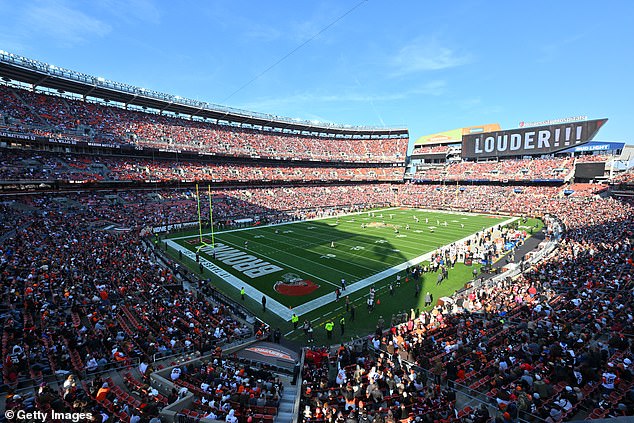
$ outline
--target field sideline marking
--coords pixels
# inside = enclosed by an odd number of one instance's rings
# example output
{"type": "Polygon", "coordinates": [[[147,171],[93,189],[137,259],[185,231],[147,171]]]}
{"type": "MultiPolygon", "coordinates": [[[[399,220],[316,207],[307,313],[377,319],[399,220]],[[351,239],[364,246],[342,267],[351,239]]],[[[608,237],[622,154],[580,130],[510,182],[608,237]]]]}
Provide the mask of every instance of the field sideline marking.
{"type": "MultiPolygon", "coordinates": [[[[364,250],[359,253],[354,253],[339,247],[344,247],[355,246],[359,242],[353,242],[349,243],[342,241],[350,238],[348,237],[340,237],[338,238],[328,238],[331,240],[337,242],[337,246],[335,250],[331,249],[326,245],[311,241],[306,244],[298,247],[305,248],[308,253],[320,256],[326,254],[331,251],[338,251],[337,257],[329,261],[336,261],[364,269],[371,272],[377,272],[375,268],[365,266],[364,264],[350,262],[349,260],[340,258],[339,255],[347,255],[354,258],[367,260],[381,264],[385,264],[384,261],[365,256],[369,250],[364,250]],[[322,251],[314,251],[310,249],[320,250],[322,251]]],[[[268,242],[263,242],[259,240],[249,241],[255,243],[271,248],[270,240],[278,244],[283,244],[292,247],[289,250],[275,247],[272,248],[282,253],[297,257],[301,257],[289,252],[299,246],[278,238],[265,238],[268,242]]],[[[321,267],[331,268],[332,267],[312,259],[305,259],[321,267]]],[[[301,235],[306,238],[323,239],[317,236],[311,235],[301,235]]],[[[340,271],[350,276],[356,276],[344,271],[340,271]]],[[[392,249],[385,247],[380,247],[391,252],[392,249]]],[[[298,231],[312,232],[299,228],[298,231]]],[[[291,238],[286,235],[278,234],[282,237],[291,238]]],[[[396,255],[397,253],[392,254],[386,254],[386,256],[391,255],[396,255]]],[[[311,231],[315,233],[320,231],[311,231]]]]}
{"type": "MultiPolygon", "coordinates": [[[[254,300],[259,303],[263,294],[267,299],[267,309],[274,313],[283,319],[290,320],[292,313],[287,307],[271,297],[263,293],[250,284],[243,281],[237,277],[213,263],[204,257],[199,256],[200,264],[209,271],[219,277],[230,285],[239,290],[241,286],[245,288],[245,294],[254,300]]],[[[196,261],[195,253],[183,246],[171,240],[167,240],[166,244],[172,247],[176,252],[181,251],[184,255],[195,263],[196,261]]]]}
{"type": "MultiPolygon", "coordinates": [[[[340,316],[344,316],[349,312],[338,312],[344,309],[344,304],[330,311],[332,313],[336,313],[335,319],[340,316]]],[[[360,302],[365,304],[366,302],[365,298],[369,296],[369,293],[364,295],[359,296],[357,299],[351,300],[351,304],[356,304],[360,302]]],[[[388,285],[383,286],[379,287],[375,290],[378,294],[379,293],[388,289],[388,285]]],[[[317,317],[309,321],[311,324],[318,321],[324,319],[322,318],[328,315],[327,313],[326,315],[317,317]]],[[[297,329],[292,329],[283,336],[287,337],[300,329],[302,329],[299,326],[297,329]]],[[[313,328],[318,328],[323,326],[326,322],[322,322],[313,328]]],[[[420,309],[423,310],[430,309],[435,306],[431,305],[420,309]]],[[[295,334],[289,339],[298,339],[300,335],[295,334]]],[[[421,283],[419,282],[412,282],[415,283],[421,283]]],[[[381,314],[378,315],[382,316],[381,314]]]]}
{"type": "MultiPolygon", "coordinates": [[[[216,235],[227,233],[243,231],[256,229],[261,228],[273,227],[286,225],[306,222],[330,219],[335,218],[339,218],[347,216],[352,216],[367,213],[367,211],[362,211],[360,212],[348,213],[331,216],[327,216],[294,221],[284,222],[265,225],[254,226],[243,228],[233,229],[215,232],[213,233],[216,235]]],[[[379,212],[402,209],[399,206],[392,207],[383,209],[373,210],[370,212],[379,212]]],[[[194,237],[200,235],[190,235],[181,237],[171,238],[169,239],[175,240],[179,240],[194,237]]],[[[205,232],[201,235],[211,235],[211,232],[205,232]]]]}
{"type": "MultiPolygon", "coordinates": [[[[346,288],[346,294],[348,295],[355,292],[383,279],[387,278],[405,269],[410,266],[415,265],[430,259],[434,251],[429,252],[400,264],[387,269],[364,279],[358,281],[346,288]]],[[[331,292],[295,307],[293,310],[297,316],[301,316],[336,300],[336,292],[331,292]]],[[[487,229],[494,227],[500,224],[504,226],[519,219],[519,217],[513,217],[502,222],[497,222],[493,225],[486,228],[487,229]]],[[[458,243],[475,238],[475,233],[454,242],[458,243]]]]}
{"type": "MultiPolygon", "coordinates": [[[[295,270],[299,272],[320,280],[324,282],[332,285],[338,287],[339,285],[317,276],[309,273],[300,269],[269,257],[264,254],[250,250],[244,250],[238,245],[234,243],[224,240],[225,243],[231,245],[235,247],[241,251],[245,251],[248,253],[257,254],[270,261],[275,262],[281,265],[295,270]]],[[[293,254],[289,254],[293,256],[300,257],[293,254]]],[[[328,266],[323,266],[326,267],[328,266]]]]}
{"type": "MultiPolygon", "coordinates": [[[[452,241],[448,240],[440,245],[433,241],[429,240],[418,242],[406,240],[402,240],[398,242],[404,242],[408,250],[411,248],[415,251],[421,248],[412,248],[411,245],[418,247],[422,246],[429,247],[431,252],[432,251],[458,241],[452,241]]],[[[298,256],[290,252],[293,248],[289,250],[272,247],[269,241],[273,238],[266,238],[266,242],[256,240],[250,241],[256,244],[264,245],[269,249],[273,249],[287,255],[305,259],[318,267],[330,268],[330,267],[318,261],[298,256]]],[[[354,253],[340,248],[336,250],[341,254],[356,258],[360,258],[374,262],[383,264],[386,262],[366,256],[368,250],[358,253],[354,253]]],[[[362,268],[373,273],[377,271],[376,269],[357,263],[350,262],[338,256],[331,261],[335,261],[349,264],[359,268],[362,268]]],[[[356,244],[353,242],[351,243],[339,240],[348,240],[348,237],[343,237],[331,239],[338,242],[340,246],[351,246],[356,244]]],[[[453,238],[456,233],[461,233],[454,228],[444,227],[442,231],[453,238]]],[[[306,244],[312,248],[324,250],[324,254],[329,250],[326,246],[316,243],[311,243],[306,244]]],[[[296,245],[284,241],[280,238],[289,238],[283,234],[279,234],[279,238],[276,238],[277,243],[297,247],[296,245]]],[[[306,232],[305,238],[321,239],[317,236],[308,234],[309,231],[299,226],[298,231],[306,232]]],[[[352,279],[357,279],[356,275],[351,274],[341,269],[341,273],[352,277],[352,279]]],[[[386,237],[384,239],[390,242],[384,234],[377,234],[372,237],[386,237]]],[[[280,260],[275,260],[262,254],[264,257],[282,264],[280,260]]],[[[321,255],[320,252],[306,250],[316,255],[321,255]]],[[[391,248],[379,246],[383,249],[391,252],[391,248]]],[[[402,254],[394,253],[396,254],[386,254],[386,256],[398,255],[402,256],[402,254]]],[[[292,222],[300,225],[304,222],[292,222]]],[[[305,275],[314,276],[304,271],[305,275]]],[[[258,228],[246,228],[256,230],[258,228]]],[[[239,248],[237,244],[233,245],[239,248]]],[[[476,232],[480,232],[479,228],[476,232]]],[[[412,254],[412,251],[407,252],[412,254]]]]}
{"type": "MultiPolygon", "coordinates": [[[[321,262],[299,256],[290,252],[298,247],[289,242],[285,242],[279,239],[264,238],[268,241],[264,242],[258,240],[250,241],[251,242],[263,245],[270,249],[278,251],[284,254],[304,259],[304,260],[309,261],[320,267],[331,269],[331,267],[321,262]],[[287,245],[296,248],[283,249],[271,246],[270,240],[277,241],[274,243],[287,245]]],[[[375,269],[356,263],[347,263],[357,267],[362,268],[371,272],[376,271],[375,269]]],[[[327,247],[319,244],[311,243],[308,245],[312,247],[326,248],[326,251],[334,251],[327,247]]],[[[346,253],[354,257],[358,257],[357,255],[343,250],[335,250],[341,253],[346,253]]],[[[306,247],[300,246],[302,248],[306,248],[306,251],[318,255],[323,255],[323,253],[318,253],[311,251],[306,247]]],[[[343,271],[340,272],[351,277],[356,277],[356,275],[343,271]]],[[[340,261],[346,263],[348,261],[336,258],[331,261],[340,261]]],[[[338,243],[340,238],[335,239],[338,243]]],[[[302,272],[311,275],[309,273],[302,271],[302,272]]],[[[381,262],[375,259],[373,261],[381,262]]],[[[239,248],[235,243],[234,245],[239,248]]],[[[231,243],[228,240],[227,243],[231,243]]],[[[282,262],[278,261],[276,262],[280,263],[282,262]]]]}
{"type": "MultiPolygon", "coordinates": [[[[335,302],[336,296],[334,291],[295,307],[291,310],[276,300],[260,291],[251,285],[221,268],[203,257],[199,257],[204,267],[224,280],[238,290],[244,284],[246,294],[258,302],[263,294],[267,299],[267,308],[283,319],[289,321],[294,312],[298,317],[330,303],[335,302]]],[[[416,265],[430,258],[434,251],[431,251],[358,281],[346,288],[346,294],[353,293],[381,280],[389,277],[403,270],[412,265],[416,265]]],[[[190,250],[173,241],[191,238],[197,235],[172,238],[164,241],[177,251],[181,251],[189,258],[195,260],[195,254],[190,250]]],[[[484,229],[489,229],[499,225],[505,226],[519,219],[519,217],[512,217],[504,221],[498,221],[484,229]]],[[[490,214],[474,213],[444,212],[448,214],[457,214],[487,216],[495,216],[490,214]]],[[[475,233],[453,242],[459,243],[475,237],[475,233]]],[[[271,225],[261,226],[262,227],[300,223],[299,221],[295,221],[271,225]]],[[[255,229],[252,227],[233,230],[224,232],[230,232],[255,229]]],[[[304,221],[329,219],[336,216],[311,219],[304,221]]],[[[317,278],[334,286],[339,286],[321,278],[317,278]]],[[[393,208],[384,209],[382,211],[399,209],[397,206],[393,208]]],[[[349,214],[356,215],[368,212],[366,211],[349,214]]],[[[285,264],[288,268],[298,269],[285,264]]],[[[302,273],[309,274],[301,270],[302,273]]]]}

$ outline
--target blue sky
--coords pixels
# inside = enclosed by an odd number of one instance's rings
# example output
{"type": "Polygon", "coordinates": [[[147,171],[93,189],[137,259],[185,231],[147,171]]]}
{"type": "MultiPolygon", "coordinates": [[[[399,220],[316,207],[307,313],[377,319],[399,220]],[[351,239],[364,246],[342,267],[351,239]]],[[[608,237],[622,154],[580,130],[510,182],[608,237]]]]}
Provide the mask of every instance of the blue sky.
{"type": "Polygon", "coordinates": [[[74,70],[171,94],[264,113],[344,124],[409,127],[411,141],[423,135],[464,126],[498,122],[505,128],[515,128],[520,121],[537,121],[583,115],[593,118],[610,118],[596,139],[631,142],[634,95],[634,1],[454,1],[450,2],[357,0],[289,1],[222,0],[198,1],[106,0],[101,1],[39,0],[30,1],[0,0],[0,49],[74,70]]]}

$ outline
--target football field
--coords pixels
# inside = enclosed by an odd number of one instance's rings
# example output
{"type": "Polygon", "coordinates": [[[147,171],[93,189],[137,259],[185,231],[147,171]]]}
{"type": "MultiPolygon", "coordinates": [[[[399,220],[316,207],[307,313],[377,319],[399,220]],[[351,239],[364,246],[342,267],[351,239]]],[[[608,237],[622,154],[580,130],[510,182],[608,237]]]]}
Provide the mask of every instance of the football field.
{"type": "Polygon", "coordinates": [[[347,286],[342,295],[368,291],[366,287],[381,285],[401,274],[404,281],[406,267],[425,261],[427,256],[439,248],[468,237],[483,229],[509,222],[510,218],[503,216],[455,213],[404,208],[392,208],[341,216],[289,223],[223,231],[213,234],[203,233],[203,243],[198,235],[174,236],[166,241],[170,249],[183,255],[183,260],[202,267],[224,281],[226,289],[233,290],[233,297],[243,286],[251,308],[260,304],[262,296],[266,296],[267,312],[277,315],[287,322],[292,312],[302,316],[335,302],[335,289],[341,289],[343,278],[347,286]]]}

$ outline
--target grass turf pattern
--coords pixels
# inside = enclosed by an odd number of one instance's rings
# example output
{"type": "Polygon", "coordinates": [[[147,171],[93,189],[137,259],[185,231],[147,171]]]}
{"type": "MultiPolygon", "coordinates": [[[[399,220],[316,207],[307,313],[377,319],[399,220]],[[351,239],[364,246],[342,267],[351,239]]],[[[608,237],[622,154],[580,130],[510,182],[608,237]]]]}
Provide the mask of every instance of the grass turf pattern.
{"type": "MultiPolygon", "coordinates": [[[[272,273],[252,278],[219,260],[213,260],[209,252],[200,252],[202,256],[288,307],[294,307],[342,287],[340,282],[343,277],[348,286],[357,281],[449,244],[502,221],[504,217],[483,215],[469,215],[398,208],[288,224],[259,227],[216,233],[214,241],[267,262],[282,269],[272,273]],[[302,296],[290,296],[279,293],[273,288],[277,282],[310,281],[320,286],[314,292],[302,296]]],[[[189,238],[175,239],[177,243],[195,252],[200,245],[197,235],[189,238]]]]}

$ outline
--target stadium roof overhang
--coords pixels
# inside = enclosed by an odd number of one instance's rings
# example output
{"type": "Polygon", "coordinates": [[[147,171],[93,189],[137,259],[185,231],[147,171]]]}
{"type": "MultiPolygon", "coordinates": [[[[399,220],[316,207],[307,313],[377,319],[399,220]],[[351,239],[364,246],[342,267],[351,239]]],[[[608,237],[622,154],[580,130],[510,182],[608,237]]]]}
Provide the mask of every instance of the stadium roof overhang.
{"type": "Polygon", "coordinates": [[[240,110],[187,99],[110,81],[101,78],[63,69],[37,61],[0,51],[0,77],[7,82],[12,80],[38,87],[43,87],[55,90],[61,93],[66,92],[117,103],[165,112],[177,113],[226,123],[304,133],[324,134],[328,136],[392,138],[408,137],[409,133],[407,128],[388,128],[333,125],[320,122],[297,120],[283,117],[240,110]]]}

